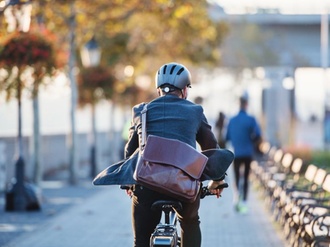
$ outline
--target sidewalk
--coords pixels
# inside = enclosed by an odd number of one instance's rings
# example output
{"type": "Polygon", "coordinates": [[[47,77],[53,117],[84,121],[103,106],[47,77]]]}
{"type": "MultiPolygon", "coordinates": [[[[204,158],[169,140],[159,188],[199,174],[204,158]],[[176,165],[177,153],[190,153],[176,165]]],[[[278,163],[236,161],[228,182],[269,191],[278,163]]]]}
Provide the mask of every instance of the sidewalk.
{"type": "MultiPolygon", "coordinates": [[[[72,195],[72,199],[80,197],[72,206],[65,208],[58,214],[42,221],[33,229],[19,236],[2,247],[87,247],[96,246],[127,247],[132,246],[132,235],[130,209],[130,199],[116,186],[104,186],[96,187],[89,184],[86,188],[89,194],[83,195],[72,195]]],[[[238,214],[233,210],[232,201],[232,192],[231,186],[223,192],[223,195],[219,200],[212,196],[202,199],[200,212],[201,220],[201,226],[203,238],[202,243],[202,247],[218,246],[225,247],[283,247],[285,246],[280,237],[281,234],[276,230],[276,225],[272,222],[263,202],[254,189],[250,188],[249,209],[249,213],[245,215],[238,214]]],[[[226,181],[232,184],[231,173],[226,181]]],[[[33,217],[34,213],[24,212],[25,215],[33,217]]],[[[70,193],[75,193],[73,189],[70,193]]],[[[60,201],[61,197],[56,199],[60,201]]]]}

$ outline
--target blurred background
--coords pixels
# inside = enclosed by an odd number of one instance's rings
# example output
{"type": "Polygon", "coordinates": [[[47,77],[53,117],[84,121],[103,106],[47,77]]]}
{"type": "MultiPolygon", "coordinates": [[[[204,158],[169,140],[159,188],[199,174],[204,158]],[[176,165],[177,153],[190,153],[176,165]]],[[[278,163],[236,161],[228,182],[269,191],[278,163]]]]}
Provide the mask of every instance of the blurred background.
{"type": "Polygon", "coordinates": [[[293,152],[312,162],[315,158],[324,165],[329,165],[330,120],[329,19],[330,1],[280,1],[239,1],[231,0],[187,1],[181,0],[125,1],[115,0],[109,1],[39,0],[0,0],[0,191],[5,191],[10,183],[21,178],[37,185],[48,177],[59,173],[73,185],[81,177],[93,177],[100,171],[112,163],[122,159],[126,128],[132,106],[142,101],[148,101],[155,97],[154,74],[163,63],[174,61],[185,64],[192,72],[193,86],[190,92],[189,100],[202,104],[210,123],[214,126],[220,111],[224,113],[227,119],[238,110],[238,98],[243,94],[248,94],[250,101],[249,112],[257,117],[262,127],[264,139],[273,145],[293,152]]]}

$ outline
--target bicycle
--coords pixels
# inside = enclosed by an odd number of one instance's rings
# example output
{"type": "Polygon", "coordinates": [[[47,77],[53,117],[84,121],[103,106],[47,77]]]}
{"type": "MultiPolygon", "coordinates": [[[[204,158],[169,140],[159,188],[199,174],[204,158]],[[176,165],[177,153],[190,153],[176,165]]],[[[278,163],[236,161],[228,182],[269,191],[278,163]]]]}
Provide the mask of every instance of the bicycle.
{"type": "MultiPolygon", "coordinates": [[[[150,247],[177,247],[181,245],[181,239],[177,229],[178,218],[177,217],[176,210],[178,211],[182,210],[182,206],[181,202],[173,200],[158,200],[152,204],[151,208],[154,210],[162,210],[162,215],[161,220],[156,227],[150,238],[150,247]]],[[[214,195],[208,188],[208,186],[202,186],[201,190],[201,194],[200,196],[202,200],[205,196],[214,195]]],[[[227,188],[229,186],[228,183],[223,183],[216,187],[215,189],[227,188]]],[[[127,190],[131,188],[128,186],[120,186],[121,189],[127,190]]]]}
{"type": "MultiPolygon", "coordinates": [[[[162,218],[165,222],[160,222],[156,227],[150,238],[150,247],[176,247],[181,245],[181,239],[178,233],[177,228],[177,223],[178,219],[175,210],[180,211],[182,208],[182,204],[178,201],[159,200],[153,203],[152,209],[157,210],[162,210],[162,218]]],[[[215,195],[210,192],[207,186],[202,186],[201,196],[202,200],[205,196],[211,195],[215,195]]],[[[223,188],[227,188],[229,184],[225,183],[218,186],[217,189],[223,188]]]]}

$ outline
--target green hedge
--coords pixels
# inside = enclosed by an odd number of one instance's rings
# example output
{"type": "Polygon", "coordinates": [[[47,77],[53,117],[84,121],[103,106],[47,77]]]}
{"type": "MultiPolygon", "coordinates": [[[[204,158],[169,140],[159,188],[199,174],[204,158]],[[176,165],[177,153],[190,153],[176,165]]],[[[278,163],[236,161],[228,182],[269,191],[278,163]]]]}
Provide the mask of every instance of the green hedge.
{"type": "Polygon", "coordinates": [[[285,148],[284,151],[287,152],[291,153],[295,156],[294,157],[303,159],[306,164],[313,164],[317,166],[325,169],[329,171],[330,173],[330,149],[329,151],[317,150],[313,150],[308,147],[292,147],[290,148],[285,148]]]}
{"type": "Polygon", "coordinates": [[[329,171],[330,171],[330,151],[312,151],[311,156],[310,164],[311,162],[319,167],[323,168],[329,171]]]}

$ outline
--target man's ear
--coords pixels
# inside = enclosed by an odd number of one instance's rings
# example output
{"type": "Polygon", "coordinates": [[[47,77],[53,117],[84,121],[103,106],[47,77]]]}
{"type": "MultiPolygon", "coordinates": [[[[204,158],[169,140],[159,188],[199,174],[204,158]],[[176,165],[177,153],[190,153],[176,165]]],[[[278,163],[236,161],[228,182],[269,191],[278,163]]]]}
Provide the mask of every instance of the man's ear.
{"type": "Polygon", "coordinates": [[[158,97],[159,96],[161,96],[161,93],[159,88],[157,88],[158,97]]]}
{"type": "Polygon", "coordinates": [[[188,94],[188,90],[186,86],[183,90],[182,88],[182,95],[184,99],[187,99],[188,94]]]}

